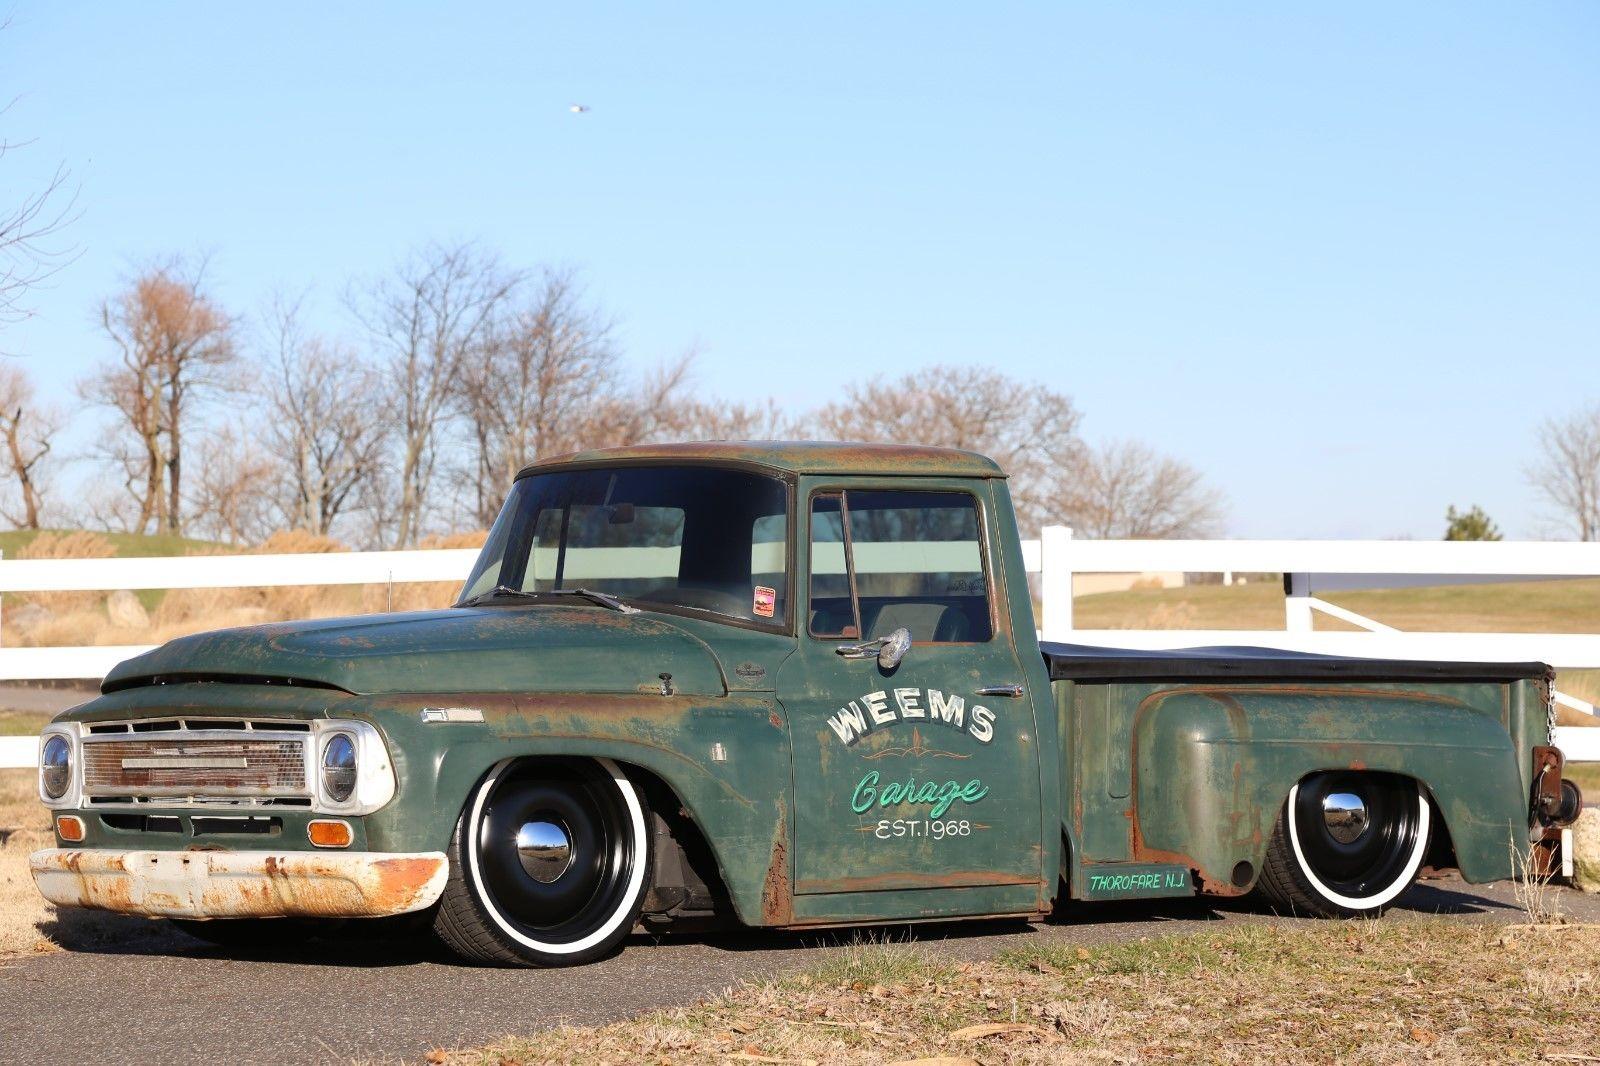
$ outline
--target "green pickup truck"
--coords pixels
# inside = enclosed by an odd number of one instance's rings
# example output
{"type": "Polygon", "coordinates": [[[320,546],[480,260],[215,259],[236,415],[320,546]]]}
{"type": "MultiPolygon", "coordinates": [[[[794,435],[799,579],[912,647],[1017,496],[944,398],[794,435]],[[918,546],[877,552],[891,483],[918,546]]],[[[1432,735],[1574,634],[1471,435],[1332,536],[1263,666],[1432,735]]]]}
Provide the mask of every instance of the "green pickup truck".
{"type": "Polygon", "coordinates": [[[1274,907],[1317,916],[1378,914],[1426,870],[1456,869],[1472,883],[1504,878],[1543,858],[1582,802],[1553,743],[1550,674],[1545,665],[1374,661],[1232,648],[1158,653],[1040,644],[1006,477],[988,458],[947,449],[849,444],[715,443],[600,450],[537,463],[520,473],[455,607],[434,611],[265,625],[185,637],[117,666],[95,700],[55,719],[40,737],[40,798],[53,809],[58,845],[30,857],[36,885],[53,903],[167,917],[215,943],[282,942],[328,930],[431,929],[464,958],[493,964],[577,964],[612,952],[631,931],[725,924],[793,928],[1005,916],[1038,920],[1066,902],[1256,893],[1274,907]]]}

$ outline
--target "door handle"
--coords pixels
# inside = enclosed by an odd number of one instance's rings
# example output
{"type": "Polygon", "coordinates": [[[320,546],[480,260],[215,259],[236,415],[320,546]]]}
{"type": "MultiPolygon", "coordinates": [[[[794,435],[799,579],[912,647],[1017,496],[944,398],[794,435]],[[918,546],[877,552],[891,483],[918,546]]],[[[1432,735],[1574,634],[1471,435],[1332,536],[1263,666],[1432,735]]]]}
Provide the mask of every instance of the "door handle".
{"type": "Polygon", "coordinates": [[[843,644],[835,648],[836,653],[844,658],[853,659],[877,658],[880,666],[887,670],[897,666],[911,647],[912,638],[908,629],[901,627],[882,637],[856,644],[843,644]]]}
{"type": "Polygon", "coordinates": [[[1003,684],[987,686],[977,689],[977,694],[984,696],[998,696],[1010,698],[1019,698],[1023,696],[1024,692],[1023,686],[1019,684],[1003,684]]]}

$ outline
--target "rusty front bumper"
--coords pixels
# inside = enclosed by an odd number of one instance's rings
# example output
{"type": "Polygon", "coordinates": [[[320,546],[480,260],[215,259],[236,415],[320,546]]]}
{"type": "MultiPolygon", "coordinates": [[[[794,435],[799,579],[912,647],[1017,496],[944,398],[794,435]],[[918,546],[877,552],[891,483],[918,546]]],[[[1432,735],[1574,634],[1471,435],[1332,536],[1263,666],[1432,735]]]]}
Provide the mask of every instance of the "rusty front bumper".
{"type": "Polygon", "coordinates": [[[448,860],[443,853],[394,854],[375,853],[172,851],[123,851],[92,849],[46,849],[31,854],[30,867],[39,890],[51,903],[146,915],[189,918],[304,917],[381,917],[421,910],[440,898],[448,875],[448,860]]]}

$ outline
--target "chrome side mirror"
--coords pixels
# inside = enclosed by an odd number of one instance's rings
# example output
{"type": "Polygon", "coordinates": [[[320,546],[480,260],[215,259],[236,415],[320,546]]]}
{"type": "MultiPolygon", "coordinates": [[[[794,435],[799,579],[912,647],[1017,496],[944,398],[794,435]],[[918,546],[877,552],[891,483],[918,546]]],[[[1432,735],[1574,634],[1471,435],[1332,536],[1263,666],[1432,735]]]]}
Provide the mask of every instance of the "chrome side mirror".
{"type": "Polygon", "coordinates": [[[860,659],[871,657],[875,652],[881,669],[892,670],[902,661],[912,645],[912,635],[906,627],[899,627],[885,636],[856,644],[844,644],[836,647],[836,653],[845,658],[860,659]]]}
{"type": "Polygon", "coordinates": [[[891,670],[898,666],[912,646],[912,637],[910,631],[903,626],[892,631],[884,638],[878,653],[878,662],[882,669],[891,670]]]}

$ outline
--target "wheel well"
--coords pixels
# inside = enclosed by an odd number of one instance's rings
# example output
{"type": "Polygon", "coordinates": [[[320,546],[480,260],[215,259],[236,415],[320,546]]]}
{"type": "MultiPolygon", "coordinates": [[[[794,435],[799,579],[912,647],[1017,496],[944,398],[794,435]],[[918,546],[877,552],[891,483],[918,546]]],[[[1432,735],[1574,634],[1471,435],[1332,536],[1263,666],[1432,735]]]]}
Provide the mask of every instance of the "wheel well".
{"type": "MultiPolygon", "coordinates": [[[[1430,840],[1423,862],[1423,868],[1441,872],[1456,869],[1458,864],[1454,845],[1446,818],[1429,784],[1422,778],[1409,774],[1392,771],[1363,769],[1355,772],[1360,774],[1379,775],[1402,778],[1413,782],[1419,786],[1429,807],[1430,821],[1430,840]]],[[[1301,775],[1295,782],[1295,788],[1317,774],[1329,772],[1331,770],[1313,770],[1301,775]]]]}
{"type": "Polygon", "coordinates": [[[619,767],[645,796],[655,823],[657,853],[652,878],[651,897],[647,897],[646,911],[664,917],[708,917],[720,920],[732,920],[731,896],[727,890],[719,865],[704,833],[674,789],[655,773],[634,764],[618,762],[619,767]]]}
{"type": "MultiPolygon", "coordinates": [[[[657,774],[637,764],[609,758],[643,796],[650,813],[656,855],[646,907],[647,917],[654,903],[657,914],[735,921],[732,901],[719,864],[709,842],[676,791],[657,774]]],[[[527,754],[510,759],[516,765],[538,762],[597,762],[600,756],[527,754]]],[[[464,810],[470,805],[481,783],[481,776],[466,796],[464,810]]]]}

